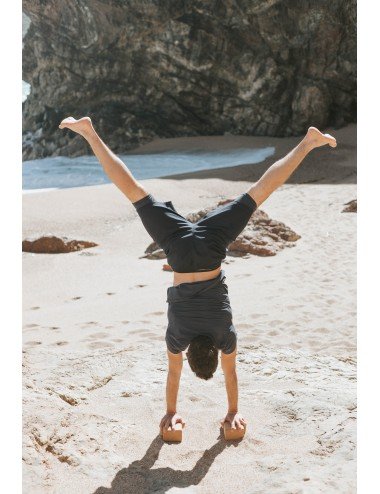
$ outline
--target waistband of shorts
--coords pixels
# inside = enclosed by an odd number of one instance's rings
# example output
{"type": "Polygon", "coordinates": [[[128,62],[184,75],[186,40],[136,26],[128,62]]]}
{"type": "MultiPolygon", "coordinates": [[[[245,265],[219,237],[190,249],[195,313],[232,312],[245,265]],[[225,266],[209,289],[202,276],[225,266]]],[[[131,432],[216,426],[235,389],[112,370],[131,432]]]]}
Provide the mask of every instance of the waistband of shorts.
{"type": "Polygon", "coordinates": [[[155,200],[152,194],[147,194],[149,195],[145,196],[139,200],[131,203],[133,204],[133,205],[136,209],[136,210],[144,206],[149,203],[153,203],[155,200]]]}
{"type": "Polygon", "coordinates": [[[210,289],[215,286],[216,287],[220,285],[225,278],[225,273],[223,269],[222,269],[219,274],[215,277],[207,280],[203,280],[194,282],[186,282],[171,286],[167,288],[167,302],[175,300],[179,298],[186,297],[184,298],[194,296],[201,293],[205,290],[210,289]]]}

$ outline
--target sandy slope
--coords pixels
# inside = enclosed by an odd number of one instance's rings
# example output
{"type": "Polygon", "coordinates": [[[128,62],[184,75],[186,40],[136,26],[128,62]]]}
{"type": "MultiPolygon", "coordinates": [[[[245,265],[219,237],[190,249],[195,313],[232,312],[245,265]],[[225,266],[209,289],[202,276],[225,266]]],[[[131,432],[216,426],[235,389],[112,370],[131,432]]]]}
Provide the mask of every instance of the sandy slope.
{"type": "MultiPolygon", "coordinates": [[[[220,435],[218,422],[227,409],[221,368],[209,383],[196,379],[185,362],[179,398],[179,411],[188,420],[183,443],[178,445],[163,444],[158,435],[158,423],[164,412],[166,365],[164,334],[166,322],[166,289],[171,283],[172,274],[162,271],[163,262],[139,259],[150,240],[134,210],[114,186],[107,185],[24,195],[24,235],[51,233],[98,242],[100,247],[76,253],[56,255],[23,254],[24,354],[24,484],[26,493],[161,493],[165,492],[228,493],[239,482],[239,493],[355,493],[355,458],[356,214],[341,213],[344,203],[356,197],[355,174],[355,126],[336,132],[341,151],[315,150],[290,182],[274,193],[261,207],[272,217],[285,222],[303,237],[294,246],[271,258],[228,258],[224,264],[238,337],[238,370],[240,386],[240,410],[249,422],[245,439],[237,444],[226,444],[220,435]]],[[[246,190],[257,177],[257,165],[234,168],[190,176],[143,181],[152,193],[163,200],[170,200],[184,214],[246,190]]],[[[263,139],[276,145],[276,155],[287,151],[295,139],[263,139]]],[[[164,144],[157,142],[149,145],[152,150],[164,144]]],[[[248,138],[262,145],[263,138],[248,138]]]]}

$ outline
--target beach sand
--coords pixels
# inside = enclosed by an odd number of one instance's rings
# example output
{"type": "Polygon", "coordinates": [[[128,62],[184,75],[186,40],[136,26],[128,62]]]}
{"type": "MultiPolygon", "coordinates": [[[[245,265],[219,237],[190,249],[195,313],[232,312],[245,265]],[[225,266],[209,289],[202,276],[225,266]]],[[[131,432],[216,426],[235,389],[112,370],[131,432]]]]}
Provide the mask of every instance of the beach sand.
{"type": "MultiPolygon", "coordinates": [[[[302,235],[293,248],[285,249],[273,257],[227,258],[222,267],[225,271],[238,339],[239,409],[248,422],[245,438],[240,442],[225,443],[218,424],[228,410],[221,366],[209,382],[195,378],[185,359],[177,408],[187,421],[181,444],[166,444],[160,439],[158,425],[165,411],[166,357],[166,290],[172,283],[172,273],[163,271],[164,260],[138,259],[151,241],[132,205],[113,184],[42,192],[23,195],[23,238],[50,233],[98,243],[98,247],[68,254],[51,255],[23,253],[23,352],[24,492],[29,494],[60,493],[188,493],[207,494],[237,492],[270,494],[274,493],[356,493],[356,423],[356,213],[341,213],[345,203],[356,197],[356,127],[352,125],[332,133],[338,138],[338,148],[314,150],[288,182],[268,198],[259,208],[302,235]]],[[[239,139],[262,145],[276,145],[276,154],[263,163],[142,181],[147,189],[160,200],[171,200],[178,211],[184,215],[246,191],[275,159],[285,154],[300,139],[238,138],[229,136],[154,141],[139,152],[191,147],[240,146],[239,139]]]]}

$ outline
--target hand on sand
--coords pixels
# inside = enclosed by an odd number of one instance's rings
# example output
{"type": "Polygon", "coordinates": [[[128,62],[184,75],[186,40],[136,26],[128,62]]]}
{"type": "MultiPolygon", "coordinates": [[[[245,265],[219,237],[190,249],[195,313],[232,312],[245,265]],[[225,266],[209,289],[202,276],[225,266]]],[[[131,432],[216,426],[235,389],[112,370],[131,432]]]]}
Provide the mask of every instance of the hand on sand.
{"type": "Polygon", "coordinates": [[[240,413],[236,412],[236,413],[232,412],[231,413],[227,413],[227,414],[224,419],[223,418],[220,422],[221,427],[223,427],[225,421],[229,421],[231,424],[231,428],[234,429],[244,429],[244,428],[247,424],[246,420],[244,418],[240,413]]]}
{"type": "Polygon", "coordinates": [[[88,137],[94,130],[90,117],[84,117],[78,120],[70,116],[66,118],[60,123],[59,128],[62,129],[67,128],[83,136],[84,137],[88,137]]]}
{"type": "Polygon", "coordinates": [[[163,430],[164,429],[168,429],[169,427],[174,428],[174,425],[179,422],[182,423],[182,427],[185,427],[186,422],[183,419],[179,414],[175,413],[166,413],[162,419],[161,418],[160,426],[161,434],[163,430]]]}
{"type": "Polygon", "coordinates": [[[322,146],[327,144],[330,146],[335,148],[337,145],[336,139],[329,134],[324,134],[320,132],[317,128],[313,127],[309,127],[309,128],[305,137],[305,141],[313,148],[322,146]]]}

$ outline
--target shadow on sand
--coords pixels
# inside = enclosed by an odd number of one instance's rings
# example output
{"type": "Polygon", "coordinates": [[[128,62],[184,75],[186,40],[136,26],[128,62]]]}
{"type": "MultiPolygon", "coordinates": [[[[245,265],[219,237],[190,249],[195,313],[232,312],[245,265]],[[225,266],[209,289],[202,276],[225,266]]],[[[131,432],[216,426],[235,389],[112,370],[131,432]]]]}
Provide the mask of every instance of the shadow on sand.
{"type": "MultiPolygon", "coordinates": [[[[311,184],[315,183],[328,184],[336,184],[345,183],[356,184],[357,180],[356,165],[356,143],[355,141],[350,144],[345,143],[343,144],[339,143],[338,147],[334,149],[326,146],[312,151],[301,165],[287,180],[287,184],[311,184]]],[[[190,179],[196,178],[199,179],[221,179],[231,181],[241,181],[256,182],[275,161],[281,158],[290,151],[290,144],[277,146],[275,154],[256,164],[248,164],[222,168],[209,169],[186,173],[164,176],[159,179],[179,180],[190,179]]]]}
{"type": "MultiPolygon", "coordinates": [[[[215,459],[226,447],[237,446],[240,441],[232,441],[226,442],[223,436],[222,429],[220,429],[220,434],[216,443],[210,448],[206,450],[191,470],[176,470],[170,467],[151,469],[158,458],[160,450],[165,443],[159,435],[154,438],[143,458],[132,462],[127,467],[120,470],[116,475],[111,484],[111,488],[101,487],[97,488],[93,494],[146,494],[150,493],[163,494],[173,487],[184,488],[199,484],[206,475],[215,459]]],[[[166,443],[176,447],[175,443],[166,443]]]]}

